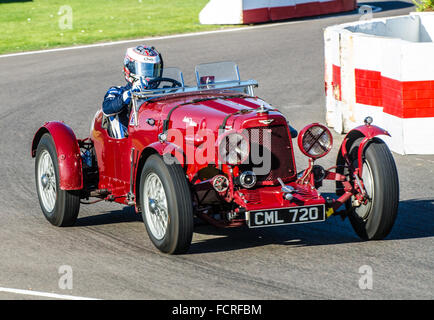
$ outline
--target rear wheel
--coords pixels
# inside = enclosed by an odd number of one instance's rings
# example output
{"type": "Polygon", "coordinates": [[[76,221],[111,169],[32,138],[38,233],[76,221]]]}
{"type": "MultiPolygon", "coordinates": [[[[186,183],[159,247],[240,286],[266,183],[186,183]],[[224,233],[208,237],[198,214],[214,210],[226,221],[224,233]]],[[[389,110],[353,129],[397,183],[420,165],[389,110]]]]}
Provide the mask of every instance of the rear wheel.
{"type": "MultiPolygon", "coordinates": [[[[350,221],[355,231],[359,237],[365,240],[379,240],[385,238],[391,230],[395,221],[398,209],[399,199],[399,181],[396,166],[392,155],[388,147],[382,140],[375,138],[365,147],[362,171],[362,180],[369,199],[366,203],[359,205],[352,206],[354,198],[346,205],[351,206],[349,216],[350,221]]],[[[358,167],[357,155],[361,139],[355,141],[350,149],[349,155],[354,168],[358,167]]]]}
{"type": "Polygon", "coordinates": [[[142,170],[140,185],[140,204],[142,212],[143,220],[150,238],[154,245],[162,252],[172,254],[177,254],[184,253],[188,250],[191,243],[193,231],[193,210],[190,190],[182,167],[177,163],[166,165],[162,158],[157,155],[152,155],[147,160],[142,170]]]}
{"type": "Polygon", "coordinates": [[[59,186],[59,171],[57,159],[57,154],[54,142],[50,134],[47,133],[42,136],[37,148],[36,154],[35,173],[36,187],[40,205],[44,215],[49,222],[56,226],[70,226],[75,223],[79,212],[80,202],[79,191],[73,190],[61,190],[59,186]]]}

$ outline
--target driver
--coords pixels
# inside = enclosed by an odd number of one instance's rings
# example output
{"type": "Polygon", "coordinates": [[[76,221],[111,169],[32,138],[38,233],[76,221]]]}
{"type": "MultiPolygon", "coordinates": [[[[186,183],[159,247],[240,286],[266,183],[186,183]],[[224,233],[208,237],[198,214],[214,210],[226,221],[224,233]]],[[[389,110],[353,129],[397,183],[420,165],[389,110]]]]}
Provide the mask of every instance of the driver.
{"type": "Polygon", "coordinates": [[[163,67],[163,62],[161,54],[153,47],[141,45],[136,47],[128,48],[125,55],[123,71],[127,82],[126,86],[114,86],[109,89],[105,95],[102,107],[103,113],[110,121],[111,134],[115,138],[124,138],[126,135],[129,116],[129,105],[131,100],[132,92],[141,91],[147,89],[154,89],[160,84],[157,82],[151,82],[152,79],[162,77],[163,67]]]}

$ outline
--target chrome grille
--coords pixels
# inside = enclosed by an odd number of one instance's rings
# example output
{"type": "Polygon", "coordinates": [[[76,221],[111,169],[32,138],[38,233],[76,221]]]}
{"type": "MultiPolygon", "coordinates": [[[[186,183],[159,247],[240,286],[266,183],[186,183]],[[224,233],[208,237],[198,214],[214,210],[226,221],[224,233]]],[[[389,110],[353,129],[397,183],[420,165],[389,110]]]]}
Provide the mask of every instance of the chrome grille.
{"type": "Polygon", "coordinates": [[[248,160],[240,166],[240,171],[251,170],[256,173],[263,164],[261,163],[255,163],[253,158],[255,153],[252,149],[256,147],[259,152],[259,156],[270,162],[271,166],[268,172],[257,176],[259,182],[277,182],[278,177],[285,179],[295,176],[294,167],[294,161],[292,157],[292,146],[287,127],[283,125],[278,126],[249,128],[244,130],[244,134],[249,137],[251,150],[250,155],[248,160]],[[266,156],[267,152],[271,155],[270,156],[266,156]],[[265,159],[270,159],[271,156],[271,161],[265,159]]]}

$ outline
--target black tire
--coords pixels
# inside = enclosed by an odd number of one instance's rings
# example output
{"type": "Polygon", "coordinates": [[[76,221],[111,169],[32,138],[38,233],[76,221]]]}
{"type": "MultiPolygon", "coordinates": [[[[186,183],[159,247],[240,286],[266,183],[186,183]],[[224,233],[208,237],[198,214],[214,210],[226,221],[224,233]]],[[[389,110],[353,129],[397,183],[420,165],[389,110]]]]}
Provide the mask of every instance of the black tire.
{"type": "Polygon", "coordinates": [[[44,215],[49,222],[54,226],[65,227],[74,225],[78,216],[80,205],[80,198],[78,190],[61,190],[59,187],[59,171],[57,159],[57,154],[54,142],[50,134],[46,133],[41,137],[36,151],[35,174],[36,186],[39,202],[44,215]],[[38,173],[38,167],[40,162],[47,152],[52,162],[55,180],[56,189],[54,192],[56,196],[55,197],[54,208],[48,207],[44,202],[42,194],[41,196],[40,188],[42,188],[42,179],[38,173]]]}
{"type": "Polygon", "coordinates": [[[149,237],[152,242],[160,251],[170,254],[181,254],[187,252],[191,243],[193,232],[193,209],[191,195],[184,170],[178,163],[166,164],[159,155],[151,155],[147,160],[142,170],[140,181],[140,204],[143,220],[147,230],[149,237]],[[150,209],[149,198],[144,196],[145,188],[145,182],[149,183],[147,179],[155,178],[155,174],[162,184],[167,204],[167,226],[163,234],[162,238],[155,237],[152,231],[152,221],[148,221],[148,217],[154,212],[150,209]]]}
{"type": "MultiPolygon", "coordinates": [[[[365,205],[350,208],[349,217],[352,227],[360,238],[364,240],[380,240],[385,238],[390,232],[394,224],[397,215],[399,200],[399,183],[397,169],[392,155],[386,144],[380,139],[374,137],[365,148],[364,152],[363,169],[363,176],[367,175],[365,179],[372,181],[371,193],[372,199],[365,205]]],[[[361,139],[357,139],[352,145],[349,152],[350,158],[354,167],[358,167],[357,155],[361,139]]],[[[346,205],[351,207],[351,200],[346,205]]]]}

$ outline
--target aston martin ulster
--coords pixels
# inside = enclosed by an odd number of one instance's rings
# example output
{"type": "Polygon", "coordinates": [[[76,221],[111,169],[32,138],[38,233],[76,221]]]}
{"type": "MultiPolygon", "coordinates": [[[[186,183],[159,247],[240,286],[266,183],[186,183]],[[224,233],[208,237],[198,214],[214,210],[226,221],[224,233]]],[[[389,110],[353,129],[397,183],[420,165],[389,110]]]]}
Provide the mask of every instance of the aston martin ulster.
{"type": "Polygon", "coordinates": [[[36,189],[43,214],[50,223],[56,226],[71,226],[76,222],[80,205],[102,201],[115,202],[134,207],[136,212],[141,214],[150,239],[160,251],[171,254],[186,253],[191,245],[195,217],[218,227],[243,227],[254,228],[292,224],[321,222],[334,215],[349,219],[357,235],[365,240],[382,239],[388,235],[396,219],[399,197],[398,175],[393,157],[386,144],[378,137],[389,133],[373,124],[369,116],[365,122],[348,133],[339,148],[336,164],[329,169],[314,163],[317,159],[326,156],[332,148],[333,138],[328,128],[318,123],[309,124],[298,132],[281,112],[254,94],[254,90],[259,84],[254,80],[241,81],[237,65],[231,62],[200,64],[195,68],[196,82],[194,86],[186,86],[181,70],[167,67],[152,89],[133,92],[128,112],[127,132],[123,138],[115,138],[109,119],[99,109],[92,120],[89,138],[78,139],[71,128],[63,122],[54,121],[45,123],[35,134],[31,148],[31,155],[36,158],[35,165],[36,189]],[[324,198],[318,191],[324,180],[336,181],[336,195],[324,198]],[[308,160],[307,168],[297,171],[294,155],[295,142],[308,160]]]}

